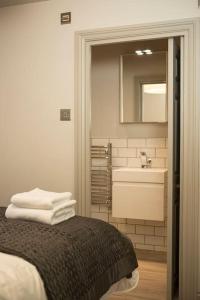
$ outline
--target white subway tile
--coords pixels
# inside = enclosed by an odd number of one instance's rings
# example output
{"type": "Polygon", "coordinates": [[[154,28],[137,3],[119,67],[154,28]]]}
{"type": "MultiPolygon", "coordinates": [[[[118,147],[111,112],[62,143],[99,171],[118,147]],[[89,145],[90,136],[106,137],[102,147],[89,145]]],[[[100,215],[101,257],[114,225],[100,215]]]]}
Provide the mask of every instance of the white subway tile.
{"type": "Polygon", "coordinates": [[[100,204],[100,212],[107,212],[108,214],[109,210],[108,205],[104,204],[100,204]]]}
{"type": "Polygon", "coordinates": [[[155,251],[163,252],[167,252],[167,247],[161,246],[155,246],[155,251]]]}
{"type": "Polygon", "coordinates": [[[123,147],[127,147],[127,139],[113,138],[115,139],[111,138],[110,141],[112,143],[112,147],[117,147],[118,148],[123,147]]]}
{"type": "Polygon", "coordinates": [[[144,235],[131,234],[127,234],[128,238],[129,237],[135,246],[136,243],[144,244],[144,235]]]}
{"type": "Polygon", "coordinates": [[[165,160],[164,158],[152,158],[152,167],[155,168],[165,168],[166,165],[165,160]]]}
{"type": "Polygon", "coordinates": [[[148,226],[136,225],[136,234],[152,235],[154,235],[154,226],[148,226]]]}
{"type": "Polygon", "coordinates": [[[145,222],[144,220],[132,219],[127,219],[127,224],[143,225],[145,222]]]}
{"type": "Polygon", "coordinates": [[[96,159],[92,159],[92,166],[107,166],[107,160],[106,159],[102,159],[94,158],[96,159]]]}
{"type": "Polygon", "coordinates": [[[145,236],[145,244],[153,245],[164,246],[164,237],[152,236],[145,236]]]}
{"type": "Polygon", "coordinates": [[[168,208],[167,201],[166,202],[167,199],[165,197],[164,208],[164,215],[167,216],[167,212],[168,208]]]}
{"type": "Polygon", "coordinates": [[[168,148],[168,138],[165,139],[166,143],[166,148],[168,148]]]}
{"type": "Polygon", "coordinates": [[[155,235],[158,236],[167,236],[167,228],[165,227],[155,227],[155,235]]]}
{"type": "Polygon", "coordinates": [[[127,158],[113,158],[112,161],[112,166],[115,167],[126,167],[127,165],[127,158]]]}
{"type": "Polygon", "coordinates": [[[165,222],[163,221],[155,221],[145,220],[145,225],[156,226],[164,226],[165,222]]]}
{"type": "Polygon", "coordinates": [[[135,248],[143,250],[154,250],[154,246],[150,245],[140,244],[136,243],[135,248]]]}
{"type": "Polygon", "coordinates": [[[91,212],[99,212],[99,204],[92,204],[91,207],[91,212]]]}
{"type": "Polygon", "coordinates": [[[167,158],[168,156],[168,149],[164,148],[157,148],[156,151],[156,157],[161,158],[167,158]]]}
{"type": "Polygon", "coordinates": [[[126,219],[124,218],[120,218],[112,217],[112,215],[113,214],[109,213],[109,222],[114,223],[118,223],[119,224],[124,223],[125,224],[126,223],[126,219]]]}
{"type": "Polygon", "coordinates": [[[168,163],[168,157],[165,161],[165,166],[168,170],[169,167],[168,165],[169,161],[168,163]]]}
{"type": "Polygon", "coordinates": [[[105,170],[105,166],[92,166],[92,170],[105,170]]]}
{"type": "MultiPolygon", "coordinates": [[[[153,221],[118,218],[114,218],[106,205],[91,204],[91,216],[94,218],[100,219],[110,223],[128,236],[132,241],[135,247],[139,249],[159,251],[166,252],[167,246],[167,231],[166,222],[153,221]]],[[[140,151],[146,152],[148,157],[152,158],[152,167],[166,167],[168,161],[167,157],[168,149],[166,149],[168,140],[167,138],[146,138],[148,139],[139,138],[123,139],[111,138],[110,141],[113,145],[112,151],[113,163],[113,167],[141,167],[140,151]]],[[[92,166],[96,169],[103,169],[107,164],[107,160],[97,159],[92,159],[92,166]]],[[[109,138],[92,138],[92,145],[105,145],[109,142],[109,138]]]]}
{"type": "Polygon", "coordinates": [[[134,235],[135,231],[135,225],[127,224],[118,224],[118,228],[121,232],[126,233],[133,233],[134,235]]]}
{"type": "Polygon", "coordinates": [[[118,148],[112,148],[112,157],[118,157],[118,148]]]}
{"type": "Polygon", "coordinates": [[[94,218],[102,220],[106,222],[108,222],[108,213],[93,212],[92,211],[91,217],[94,218]]]}
{"type": "Polygon", "coordinates": [[[108,138],[92,138],[92,145],[95,146],[106,146],[108,144],[109,140],[108,138]]]}
{"type": "Polygon", "coordinates": [[[166,142],[165,143],[165,138],[147,138],[146,141],[147,147],[152,147],[161,148],[165,148],[166,142]]]}
{"type": "Polygon", "coordinates": [[[141,157],[141,153],[139,152],[145,152],[147,156],[151,158],[156,156],[156,149],[154,148],[138,148],[137,151],[137,157],[141,158],[139,157],[141,157]]]}
{"type": "Polygon", "coordinates": [[[146,145],[146,140],[142,138],[130,138],[132,139],[128,139],[128,147],[133,147],[131,148],[138,147],[145,147],[146,145]]]}
{"type": "Polygon", "coordinates": [[[121,157],[134,157],[138,156],[136,154],[136,149],[134,148],[119,148],[118,151],[118,156],[121,157]]]}
{"type": "Polygon", "coordinates": [[[141,162],[140,158],[128,158],[128,167],[132,167],[139,168],[141,167],[141,162]]]}

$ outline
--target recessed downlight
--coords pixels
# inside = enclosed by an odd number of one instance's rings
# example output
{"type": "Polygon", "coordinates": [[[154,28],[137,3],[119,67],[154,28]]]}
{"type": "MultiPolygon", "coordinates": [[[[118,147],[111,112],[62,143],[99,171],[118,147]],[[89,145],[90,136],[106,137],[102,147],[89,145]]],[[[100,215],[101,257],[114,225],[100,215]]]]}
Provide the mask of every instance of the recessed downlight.
{"type": "Polygon", "coordinates": [[[138,55],[145,55],[143,54],[147,55],[151,55],[152,54],[152,50],[148,49],[142,50],[139,49],[134,52],[138,55]]]}
{"type": "Polygon", "coordinates": [[[142,50],[137,50],[134,52],[138,55],[143,55],[144,54],[142,50]]]}
{"type": "Polygon", "coordinates": [[[152,51],[150,49],[147,49],[143,50],[144,53],[148,55],[151,55],[152,53],[152,51]]]}

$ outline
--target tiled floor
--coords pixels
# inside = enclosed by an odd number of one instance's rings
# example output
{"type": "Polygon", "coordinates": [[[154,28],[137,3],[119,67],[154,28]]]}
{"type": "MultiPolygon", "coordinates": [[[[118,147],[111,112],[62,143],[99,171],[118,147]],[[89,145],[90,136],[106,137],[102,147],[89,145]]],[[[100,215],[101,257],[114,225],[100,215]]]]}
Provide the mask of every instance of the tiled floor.
{"type": "Polygon", "coordinates": [[[139,268],[140,278],[138,286],[136,289],[128,293],[121,294],[120,296],[118,295],[113,295],[108,298],[108,300],[166,300],[166,289],[167,271],[167,267],[166,263],[157,262],[141,260],[139,262],[139,268]]]}

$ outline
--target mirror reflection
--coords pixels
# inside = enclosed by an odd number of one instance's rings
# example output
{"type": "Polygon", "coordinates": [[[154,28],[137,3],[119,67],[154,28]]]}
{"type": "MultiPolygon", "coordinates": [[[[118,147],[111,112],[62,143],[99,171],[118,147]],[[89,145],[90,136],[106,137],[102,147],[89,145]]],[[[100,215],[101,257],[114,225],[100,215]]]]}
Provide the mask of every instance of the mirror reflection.
{"type": "Polygon", "coordinates": [[[122,55],[120,58],[120,123],[134,123],[138,122],[142,123],[167,122],[167,100],[166,89],[167,91],[166,82],[166,52],[151,52],[151,50],[148,49],[144,50],[138,50],[133,54],[122,55]]]}

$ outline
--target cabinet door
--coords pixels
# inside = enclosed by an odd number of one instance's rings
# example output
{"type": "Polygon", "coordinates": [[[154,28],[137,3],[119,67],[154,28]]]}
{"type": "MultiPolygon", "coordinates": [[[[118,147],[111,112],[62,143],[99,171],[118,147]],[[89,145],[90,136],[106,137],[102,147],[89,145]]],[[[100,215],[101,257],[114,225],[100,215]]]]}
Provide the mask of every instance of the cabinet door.
{"type": "Polygon", "coordinates": [[[160,221],[164,221],[164,184],[140,183],[118,182],[113,182],[113,190],[112,213],[113,217],[126,218],[147,220],[160,221]]]}

